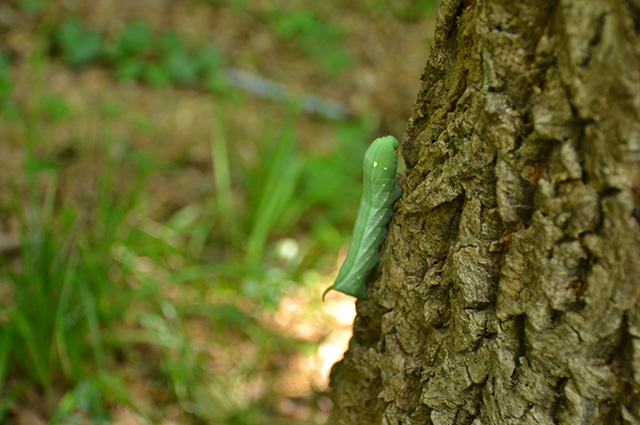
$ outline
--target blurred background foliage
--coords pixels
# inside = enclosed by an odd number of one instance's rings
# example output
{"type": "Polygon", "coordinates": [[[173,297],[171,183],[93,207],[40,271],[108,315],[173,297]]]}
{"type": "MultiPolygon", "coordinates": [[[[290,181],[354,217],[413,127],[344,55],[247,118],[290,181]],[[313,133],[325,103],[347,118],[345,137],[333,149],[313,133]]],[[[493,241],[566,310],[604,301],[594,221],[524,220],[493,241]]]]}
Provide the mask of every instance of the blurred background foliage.
{"type": "Polygon", "coordinates": [[[350,2],[211,0],[6,0],[0,2],[0,289],[0,423],[142,424],[322,424],[332,404],[327,396],[329,369],[346,348],[354,312],[352,298],[332,293],[323,305],[319,295],[332,283],[347,247],[361,192],[361,158],[370,140],[390,133],[401,139],[428,52],[436,6],[432,0],[358,0],[350,2]]]}

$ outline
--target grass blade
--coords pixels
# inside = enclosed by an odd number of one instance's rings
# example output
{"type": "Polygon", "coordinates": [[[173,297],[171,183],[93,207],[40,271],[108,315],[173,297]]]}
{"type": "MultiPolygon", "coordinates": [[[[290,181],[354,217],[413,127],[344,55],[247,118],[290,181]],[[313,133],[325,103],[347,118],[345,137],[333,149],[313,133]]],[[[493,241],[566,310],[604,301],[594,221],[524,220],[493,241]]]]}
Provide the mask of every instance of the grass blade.
{"type": "Polygon", "coordinates": [[[216,207],[224,225],[232,225],[234,222],[234,218],[232,202],[232,193],[229,160],[227,149],[227,145],[223,127],[225,120],[223,109],[215,107],[213,118],[214,125],[212,126],[211,149],[212,163],[216,193],[216,207]]]}
{"type": "Polygon", "coordinates": [[[265,160],[269,165],[267,170],[265,182],[261,189],[259,202],[254,212],[252,228],[248,240],[245,261],[248,266],[255,267],[261,259],[269,235],[292,197],[301,169],[301,164],[295,152],[294,145],[295,140],[291,125],[288,125],[277,142],[273,154],[265,160]]]}

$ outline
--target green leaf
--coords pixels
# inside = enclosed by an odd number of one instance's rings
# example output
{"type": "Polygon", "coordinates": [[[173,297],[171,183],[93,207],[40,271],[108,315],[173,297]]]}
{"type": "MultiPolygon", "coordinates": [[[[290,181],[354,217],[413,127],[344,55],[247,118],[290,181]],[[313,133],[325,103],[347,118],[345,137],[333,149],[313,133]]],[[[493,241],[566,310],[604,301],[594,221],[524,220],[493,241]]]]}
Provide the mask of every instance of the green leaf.
{"type": "Polygon", "coordinates": [[[163,63],[168,73],[174,81],[181,84],[190,85],[196,81],[198,72],[197,64],[186,50],[174,50],[167,54],[164,59],[163,63]]]}
{"type": "Polygon", "coordinates": [[[152,86],[160,87],[163,86],[167,86],[171,84],[171,76],[168,71],[165,67],[157,63],[153,63],[146,66],[143,72],[143,78],[146,83],[152,86]]]}
{"type": "Polygon", "coordinates": [[[224,61],[223,55],[219,50],[212,46],[205,46],[196,51],[194,56],[194,60],[200,75],[206,76],[218,72],[222,68],[224,61]]]}
{"type": "Polygon", "coordinates": [[[119,39],[118,48],[119,53],[126,55],[139,55],[145,52],[150,47],[152,40],[152,33],[150,27],[145,22],[131,22],[126,25],[121,34],[119,39]]]}
{"type": "Polygon", "coordinates": [[[37,13],[40,11],[46,0],[19,0],[18,4],[22,10],[28,14],[32,15],[37,13]]]}
{"type": "Polygon", "coordinates": [[[143,74],[144,70],[144,63],[140,60],[136,58],[132,57],[133,58],[124,58],[119,61],[116,65],[115,72],[117,78],[124,80],[134,80],[139,78],[143,74]]]}
{"type": "Polygon", "coordinates": [[[54,37],[55,43],[60,50],[64,59],[73,66],[80,66],[98,58],[102,53],[102,46],[103,42],[102,35],[96,32],[85,28],[79,20],[75,19],[71,19],[66,22],[55,32],[54,37]]]}

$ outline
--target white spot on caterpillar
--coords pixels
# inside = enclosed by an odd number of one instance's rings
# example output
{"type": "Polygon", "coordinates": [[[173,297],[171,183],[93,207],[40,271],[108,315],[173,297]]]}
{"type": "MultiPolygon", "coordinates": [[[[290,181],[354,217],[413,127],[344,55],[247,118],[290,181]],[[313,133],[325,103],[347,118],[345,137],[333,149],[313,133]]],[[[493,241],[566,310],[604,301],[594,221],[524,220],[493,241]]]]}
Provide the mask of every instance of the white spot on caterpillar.
{"type": "Polygon", "coordinates": [[[378,164],[377,161],[374,161],[372,165],[374,167],[372,168],[377,168],[378,164]]]}

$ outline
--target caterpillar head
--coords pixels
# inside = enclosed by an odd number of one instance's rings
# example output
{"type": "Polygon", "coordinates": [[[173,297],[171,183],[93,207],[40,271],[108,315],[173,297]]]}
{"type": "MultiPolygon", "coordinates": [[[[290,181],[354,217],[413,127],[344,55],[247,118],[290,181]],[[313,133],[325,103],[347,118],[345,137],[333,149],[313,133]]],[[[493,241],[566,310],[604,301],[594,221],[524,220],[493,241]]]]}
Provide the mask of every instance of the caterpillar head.
{"type": "Polygon", "coordinates": [[[392,136],[386,136],[374,140],[366,152],[363,164],[363,170],[366,178],[376,181],[385,181],[389,179],[395,180],[395,175],[397,168],[397,156],[398,141],[392,136]]]}

